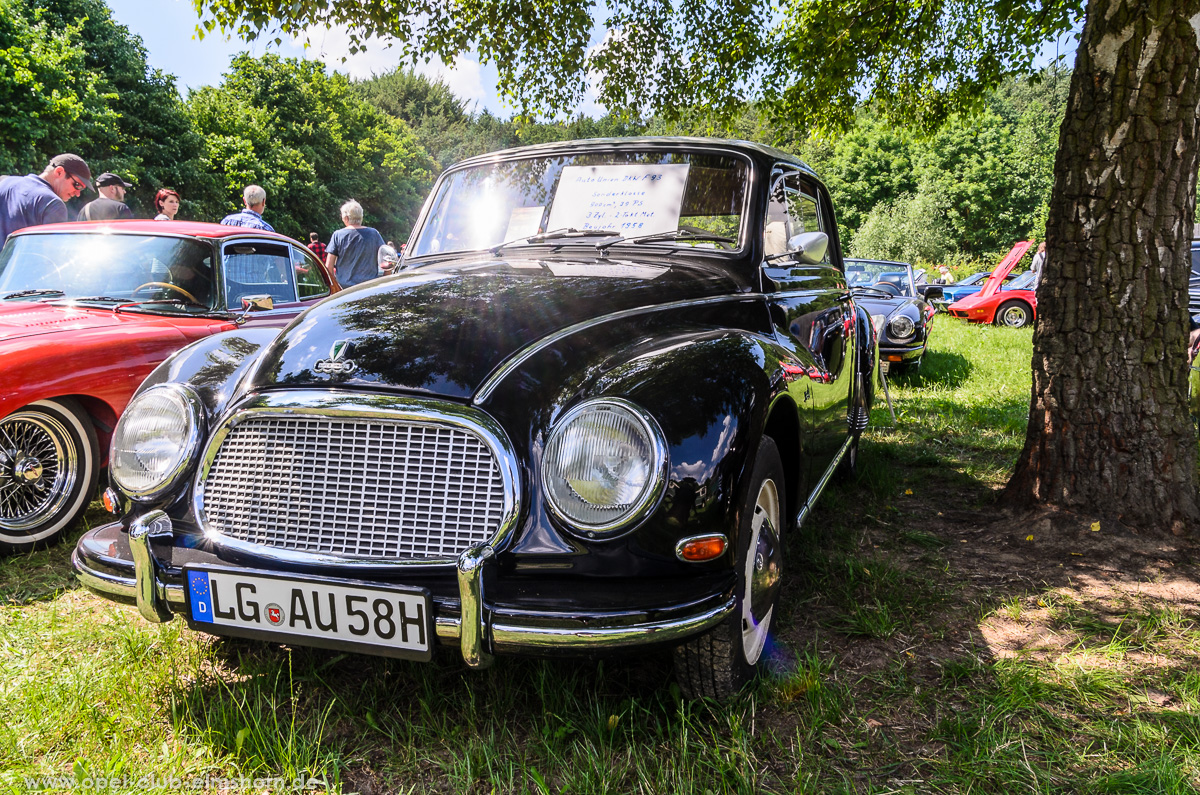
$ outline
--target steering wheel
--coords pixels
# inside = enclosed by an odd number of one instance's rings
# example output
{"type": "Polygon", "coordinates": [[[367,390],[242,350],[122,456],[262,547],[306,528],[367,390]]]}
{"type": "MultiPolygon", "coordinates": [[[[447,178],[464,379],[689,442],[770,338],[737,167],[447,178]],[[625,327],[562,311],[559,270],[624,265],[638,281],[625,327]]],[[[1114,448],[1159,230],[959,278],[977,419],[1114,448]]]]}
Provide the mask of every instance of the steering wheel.
{"type": "Polygon", "coordinates": [[[131,293],[131,297],[146,288],[152,287],[165,288],[177,292],[194,304],[201,304],[194,295],[181,287],[170,283],[155,281],[151,281],[143,284],[135,288],[131,293]]]}
{"type": "Polygon", "coordinates": [[[871,286],[897,297],[901,295],[901,290],[895,283],[889,282],[878,282],[871,286]]]}

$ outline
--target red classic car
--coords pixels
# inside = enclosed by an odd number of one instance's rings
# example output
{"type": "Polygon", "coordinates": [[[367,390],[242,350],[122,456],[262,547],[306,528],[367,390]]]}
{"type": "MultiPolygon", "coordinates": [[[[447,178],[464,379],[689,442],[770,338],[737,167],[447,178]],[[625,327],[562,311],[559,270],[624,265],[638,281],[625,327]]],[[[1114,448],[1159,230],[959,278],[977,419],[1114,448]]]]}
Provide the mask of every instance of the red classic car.
{"type": "Polygon", "coordinates": [[[243,326],[284,326],[309,306],[340,288],[305,246],[282,235],[243,228],[191,222],[118,221],[60,224],[27,228],[9,237],[0,255],[0,551],[20,551],[51,541],[83,512],[93,496],[117,419],[144,378],[173,352],[198,339],[243,326]]]}
{"type": "Polygon", "coordinates": [[[1036,297],[1031,277],[1025,280],[1015,279],[1008,285],[1003,284],[1006,278],[1032,245],[1032,241],[1021,241],[1016,244],[993,271],[980,291],[950,304],[947,310],[951,316],[965,319],[973,323],[990,323],[1016,328],[1020,328],[1031,324],[1036,318],[1036,297]]]}

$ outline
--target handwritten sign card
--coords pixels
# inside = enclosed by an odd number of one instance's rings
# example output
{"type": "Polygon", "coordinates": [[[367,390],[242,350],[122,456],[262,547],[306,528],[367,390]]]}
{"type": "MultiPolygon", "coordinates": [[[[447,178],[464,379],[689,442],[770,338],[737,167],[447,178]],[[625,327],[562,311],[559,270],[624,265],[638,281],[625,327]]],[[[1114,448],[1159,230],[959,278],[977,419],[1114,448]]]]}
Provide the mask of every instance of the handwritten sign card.
{"type": "Polygon", "coordinates": [[[608,230],[631,236],[670,232],[677,230],[689,164],[654,165],[627,165],[567,166],[562,171],[548,222],[548,229],[571,227],[583,230],[608,230]]]}

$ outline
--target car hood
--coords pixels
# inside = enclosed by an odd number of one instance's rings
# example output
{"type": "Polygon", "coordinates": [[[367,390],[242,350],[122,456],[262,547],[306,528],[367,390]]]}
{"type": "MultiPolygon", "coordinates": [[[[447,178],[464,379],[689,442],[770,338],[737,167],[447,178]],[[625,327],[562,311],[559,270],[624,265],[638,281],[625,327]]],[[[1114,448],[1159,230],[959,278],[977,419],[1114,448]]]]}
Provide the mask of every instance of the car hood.
{"type": "Polygon", "coordinates": [[[655,304],[705,298],[750,288],[719,267],[597,259],[571,261],[497,260],[465,264],[432,266],[357,286],[322,302],[291,325],[263,353],[244,390],[287,386],[343,386],[392,389],[460,399],[471,397],[486,377],[510,357],[549,334],[593,318],[655,304]]]}
{"type": "Polygon", "coordinates": [[[61,332],[77,332],[118,326],[128,322],[127,317],[115,314],[107,309],[100,310],[70,306],[45,304],[34,302],[18,301],[0,304],[0,342],[61,332]]]}
{"type": "Polygon", "coordinates": [[[855,296],[855,303],[864,309],[871,315],[879,315],[890,316],[897,311],[910,306],[918,317],[921,313],[920,306],[917,299],[903,296],[890,298],[884,298],[870,297],[860,294],[855,296]]]}

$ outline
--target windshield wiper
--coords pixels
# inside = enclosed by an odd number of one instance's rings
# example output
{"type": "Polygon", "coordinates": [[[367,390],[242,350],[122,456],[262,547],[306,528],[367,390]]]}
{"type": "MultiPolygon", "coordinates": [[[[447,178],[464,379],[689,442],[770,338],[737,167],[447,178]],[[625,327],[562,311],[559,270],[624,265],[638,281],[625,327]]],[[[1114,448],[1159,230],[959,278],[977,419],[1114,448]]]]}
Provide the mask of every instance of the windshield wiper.
{"type": "Polygon", "coordinates": [[[716,233],[697,231],[684,228],[666,232],[654,233],[631,237],[620,237],[616,239],[597,243],[596,248],[602,251],[616,244],[625,242],[634,243],[645,243],[669,241],[692,241],[719,242],[736,244],[736,240],[716,233]]]}
{"type": "Polygon", "coordinates": [[[181,306],[191,306],[198,307],[205,310],[209,309],[208,305],[181,298],[160,298],[156,299],[150,299],[134,302],[125,302],[113,308],[113,311],[117,313],[126,308],[139,306],[147,304],[171,304],[181,306]]]}
{"type": "Polygon", "coordinates": [[[80,297],[69,299],[75,302],[120,302],[126,299],[101,295],[100,296],[80,297]]]}
{"type": "Polygon", "coordinates": [[[619,236],[620,233],[609,230],[582,230],[572,227],[564,227],[545,232],[518,238],[498,244],[490,249],[493,256],[498,255],[499,251],[506,247],[520,243],[542,243],[552,240],[598,236],[619,236]]]}
{"type": "Polygon", "coordinates": [[[3,296],[3,300],[8,300],[21,297],[26,297],[46,295],[65,295],[64,291],[58,289],[42,288],[28,289],[15,292],[3,296]]]}

